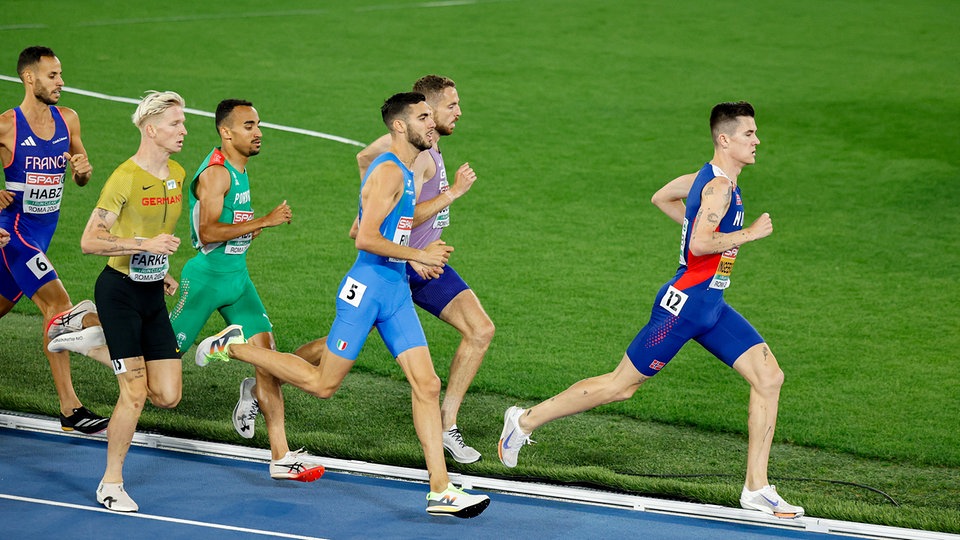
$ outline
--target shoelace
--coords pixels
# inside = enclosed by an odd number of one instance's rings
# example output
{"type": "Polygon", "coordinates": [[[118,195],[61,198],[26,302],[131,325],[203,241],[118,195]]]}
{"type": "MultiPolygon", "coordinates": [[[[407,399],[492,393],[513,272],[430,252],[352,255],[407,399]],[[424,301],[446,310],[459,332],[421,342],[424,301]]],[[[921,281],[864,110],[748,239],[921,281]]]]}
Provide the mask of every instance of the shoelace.
{"type": "Polygon", "coordinates": [[[260,411],[258,400],[254,399],[251,408],[244,414],[242,418],[247,421],[254,422],[256,418],[260,411]]]}
{"type": "Polygon", "coordinates": [[[453,428],[447,432],[461,448],[467,447],[466,446],[463,440],[462,434],[458,428],[453,428]]]}

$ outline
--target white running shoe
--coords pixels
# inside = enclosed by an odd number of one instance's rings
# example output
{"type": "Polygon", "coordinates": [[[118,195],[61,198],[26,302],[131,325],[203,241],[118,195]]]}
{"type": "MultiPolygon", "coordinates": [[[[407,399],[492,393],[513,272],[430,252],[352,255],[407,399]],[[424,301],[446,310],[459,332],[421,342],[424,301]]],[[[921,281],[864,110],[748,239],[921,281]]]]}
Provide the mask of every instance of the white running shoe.
{"type": "Polygon", "coordinates": [[[427,496],[427,503],[426,510],[430,515],[441,516],[453,516],[461,518],[472,518],[481,514],[490,504],[490,498],[485,495],[473,495],[455,487],[451,482],[442,493],[429,492],[427,496]]]}
{"type": "Polygon", "coordinates": [[[55,338],[51,339],[46,348],[51,352],[69,351],[81,354],[86,356],[94,348],[106,344],[102,327],[98,325],[85,328],[79,331],[63,333],[55,338]]]}
{"type": "Polygon", "coordinates": [[[519,452],[524,445],[533,443],[528,434],[524,433],[517,422],[524,411],[524,409],[514,406],[507,409],[504,415],[504,426],[499,439],[498,448],[498,454],[501,461],[504,465],[511,468],[516,466],[519,452]]]}
{"type": "Polygon", "coordinates": [[[256,378],[246,378],[241,382],[240,389],[240,397],[235,407],[233,414],[233,424],[238,434],[243,437],[249,439],[254,437],[255,431],[255,420],[260,411],[258,401],[253,394],[253,390],[256,384],[256,378]]]}
{"type": "Polygon", "coordinates": [[[804,511],[803,507],[792,505],[788,503],[778,494],[774,485],[768,485],[756,491],[751,491],[744,487],[741,494],[740,501],[741,507],[745,509],[756,510],[767,513],[779,518],[792,519],[798,518],[804,516],[804,511]]]}
{"type": "Polygon", "coordinates": [[[225,362],[229,362],[230,358],[226,351],[227,346],[234,344],[241,344],[246,342],[241,325],[230,325],[220,332],[203,340],[197,347],[196,351],[195,362],[198,366],[203,367],[207,365],[211,361],[216,360],[225,362]]]}
{"type": "Polygon", "coordinates": [[[110,510],[118,512],[137,512],[139,507],[127,493],[124,488],[122,483],[105,483],[101,481],[97,489],[96,496],[98,502],[110,510]]]}
{"type": "Polygon", "coordinates": [[[309,454],[302,448],[296,451],[288,451],[282,459],[278,460],[271,460],[269,469],[271,477],[278,480],[294,480],[304,482],[311,482],[318,479],[324,474],[325,470],[324,466],[317,462],[316,457],[309,454]]]}
{"type": "Polygon", "coordinates": [[[453,425],[451,429],[443,432],[442,440],[444,447],[458,463],[469,464],[480,460],[481,455],[478,451],[464,443],[462,435],[457,426],[453,425]]]}
{"type": "Polygon", "coordinates": [[[62,334],[70,332],[76,332],[83,329],[82,320],[87,313],[97,313],[95,304],[89,300],[83,300],[70,309],[56,315],[48,322],[46,330],[48,338],[53,339],[62,334]]]}

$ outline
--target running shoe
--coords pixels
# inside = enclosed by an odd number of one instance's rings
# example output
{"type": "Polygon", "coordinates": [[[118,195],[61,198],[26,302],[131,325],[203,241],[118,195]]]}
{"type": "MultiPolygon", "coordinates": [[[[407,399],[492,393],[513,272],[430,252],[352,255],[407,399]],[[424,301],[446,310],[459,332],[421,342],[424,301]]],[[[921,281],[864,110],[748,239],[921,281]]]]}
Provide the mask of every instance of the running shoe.
{"type": "Polygon", "coordinates": [[[243,437],[249,439],[254,437],[255,431],[255,420],[260,411],[258,401],[253,394],[253,390],[256,384],[256,378],[246,378],[241,382],[240,389],[240,397],[235,407],[233,414],[233,424],[238,434],[243,437]]]}
{"type": "Polygon", "coordinates": [[[197,347],[195,359],[195,363],[199,366],[204,367],[211,361],[215,360],[225,362],[229,362],[230,358],[226,351],[228,345],[245,343],[242,326],[238,325],[230,325],[220,332],[203,340],[197,347]]]}
{"type": "Polygon", "coordinates": [[[481,514],[490,505],[490,498],[485,495],[473,495],[455,487],[451,482],[442,493],[429,492],[426,498],[427,502],[426,510],[430,515],[441,516],[453,516],[461,518],[472,518],[481,514]]]}
{"type": "Polygon", "coordinates": [[[524,445],[533,443],[528,434],[524,433],[519,426],[518,421],[525,409],[515,406],[507,409],[504,415],[504,426],[498,444],[498,454],[501,461],[504,465],[511,468],[516,466],[519,452],[524,445]]]}
{"type": "Polygon", "coordinates": [[[50,352],[70,351],[85,355],[92,349],[106,344],[102,327],[98,325],[85,328],[79,331],[64,333],[49,341],[47,348],[50,352]]]}
{"type": "Polygon", "coordinates": [[[101,417],[82,406],[73,410],[73,414],[67,417],[60,413],[61,430],[66,431],[78,431],[85,434],[94,434],[99,433],[107,429],[110,417],[101,417]]]}
{"type": "Polygon", "coordinates": [[[464,443],[462,435],[458,428],[455,424],[450,430],[444,431],[442,439],[444,447],[458,463],[466,464],[473,463],[481,459],[481,455],[478,451],[464,443]]]}
{"type": "Polygon", "coordinates": [[[62,334],[70,332],[76,332],[83,329],[82,322],[84,316],[88,313],[97,313],[95,304],[89,300],[83,300],[70,309],[56,315],[48,322],[46,330],[48,338],[52,339],[62,334]]]}
{"type": "Polygon", "coordinates": [[[316,461],[316,457],[309,454],[302,448],[296,451],[288,451],[283,458],[276,460],[271,460],[269,469],[271,477],[278,480],[292,480],[304,482],[311,482],[320,478],[325,473],[325,467],[316,461]]]}
{"type": "Polygon", "coordinates": [[[788,503],[778,494],[774,485],[768,485],[756,491],[750,491],[744,486],[741,494],[740,501],[741,507],[745,509],[756,510],[769,514],[779,518],[792,519],[798,518],[804,516],[804,511],[803,507],[792,505],[788,503]]]}
{"type": "Polygon", "coordinates": [[[97,501],[108,509],[117,512],[137,512],[139,507],[127,493],[124,488],[122,483],[105,483],[101,481],[96,492],[97,501]]]}

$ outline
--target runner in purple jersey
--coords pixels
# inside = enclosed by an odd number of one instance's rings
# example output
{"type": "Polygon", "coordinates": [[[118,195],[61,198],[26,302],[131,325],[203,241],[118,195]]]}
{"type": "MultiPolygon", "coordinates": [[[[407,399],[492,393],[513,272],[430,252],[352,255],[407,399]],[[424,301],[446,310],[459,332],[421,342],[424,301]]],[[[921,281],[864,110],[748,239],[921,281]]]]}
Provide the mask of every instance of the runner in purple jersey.
{"type": "Polygon", "coordinates": [[[68,163],[77,186],[84,186],[93,175],[80,136],[80,122],[75,111],[58,105],[63,84],[61,63],[50,48],[34,46],[23,50],[19,57],[17,71],[24,85],[25,95],[21,105],[0,115],[0,160],[4,166],[5,188],[0,194],[0,227],[10,235],[8,243],[2,247],[0,266],[0,317],[8,314],[22,297],[30,298],[41,310],[45,330],[43,340],[60,404],[60,417],[62,430],[95,433],[105,430],[109,420],[90,411],[83,406],[73,387],[68,350],[79,352],[110,366],[108,354],[94,304],[87,299],[73,306],[56,270],[46,254],[56,227],[65,185],[64,179],[68,163]]]}
{"type": "MultiPolygon", "coordinates": [[[[494,324],[483,308],[477,296],[450,265],[435,269],[412,261],[406,267],[414,303],[455,328],[463,337],[451,361],[447,386],[441,408],[444,447],[458,463],[474,463],[482,457],[478,451],[465,443],[458,425],[458,413],[467,391],[478,370],[495,332],[494,324]]],[[[420,153],[413,165],[417,195],[417,202],[410,245],[421,249],[439,238],[451,221],[450,205],[470,190],[477,176],[467,162],[456,171],[455,184],[449,185],[438,139],[434,139],[432,148],[420,153]]],[[[436,132],[441,136],[451,135],[461,115],[460,100],[454,81],[438,75],[426,75],[414,83],[412,91],[424,94],[436,117],[436,132]]],[[[391,142],[388,134],[372,143],[357,155],[361,178],[375,157],[384,152],[391,142]]],[[[324,342],[319,340],[303,346],[297,353],[308,358],[317,358],[324,342]]],[[[350,235],[355,236],[355,228],[350,235]]]]}

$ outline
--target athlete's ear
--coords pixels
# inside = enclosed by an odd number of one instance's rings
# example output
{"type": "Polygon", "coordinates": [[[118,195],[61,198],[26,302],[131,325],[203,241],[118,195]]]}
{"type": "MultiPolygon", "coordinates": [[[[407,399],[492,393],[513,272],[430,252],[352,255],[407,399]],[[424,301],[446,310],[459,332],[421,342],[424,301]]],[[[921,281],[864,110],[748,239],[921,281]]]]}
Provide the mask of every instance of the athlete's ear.
{"type": "Polygon", "coordinates": [[[727,148],[729,141],[727,134],[720,132],[717,137],[718,145],[723,148],[727,148]]]}
{"type": "Polygon", "coordinates": [[[394,131],[398,133],[405,133],[406,129],[406,124],[401,118],[396,118],[393,122],[394,131]]]}
{"type": "Polygon", "coordinates": [[[219,129],[221,138],[228,140],[229,140],[233,138],[229,135],[231,134],[229,127],[222,125],[219,129]]]}

